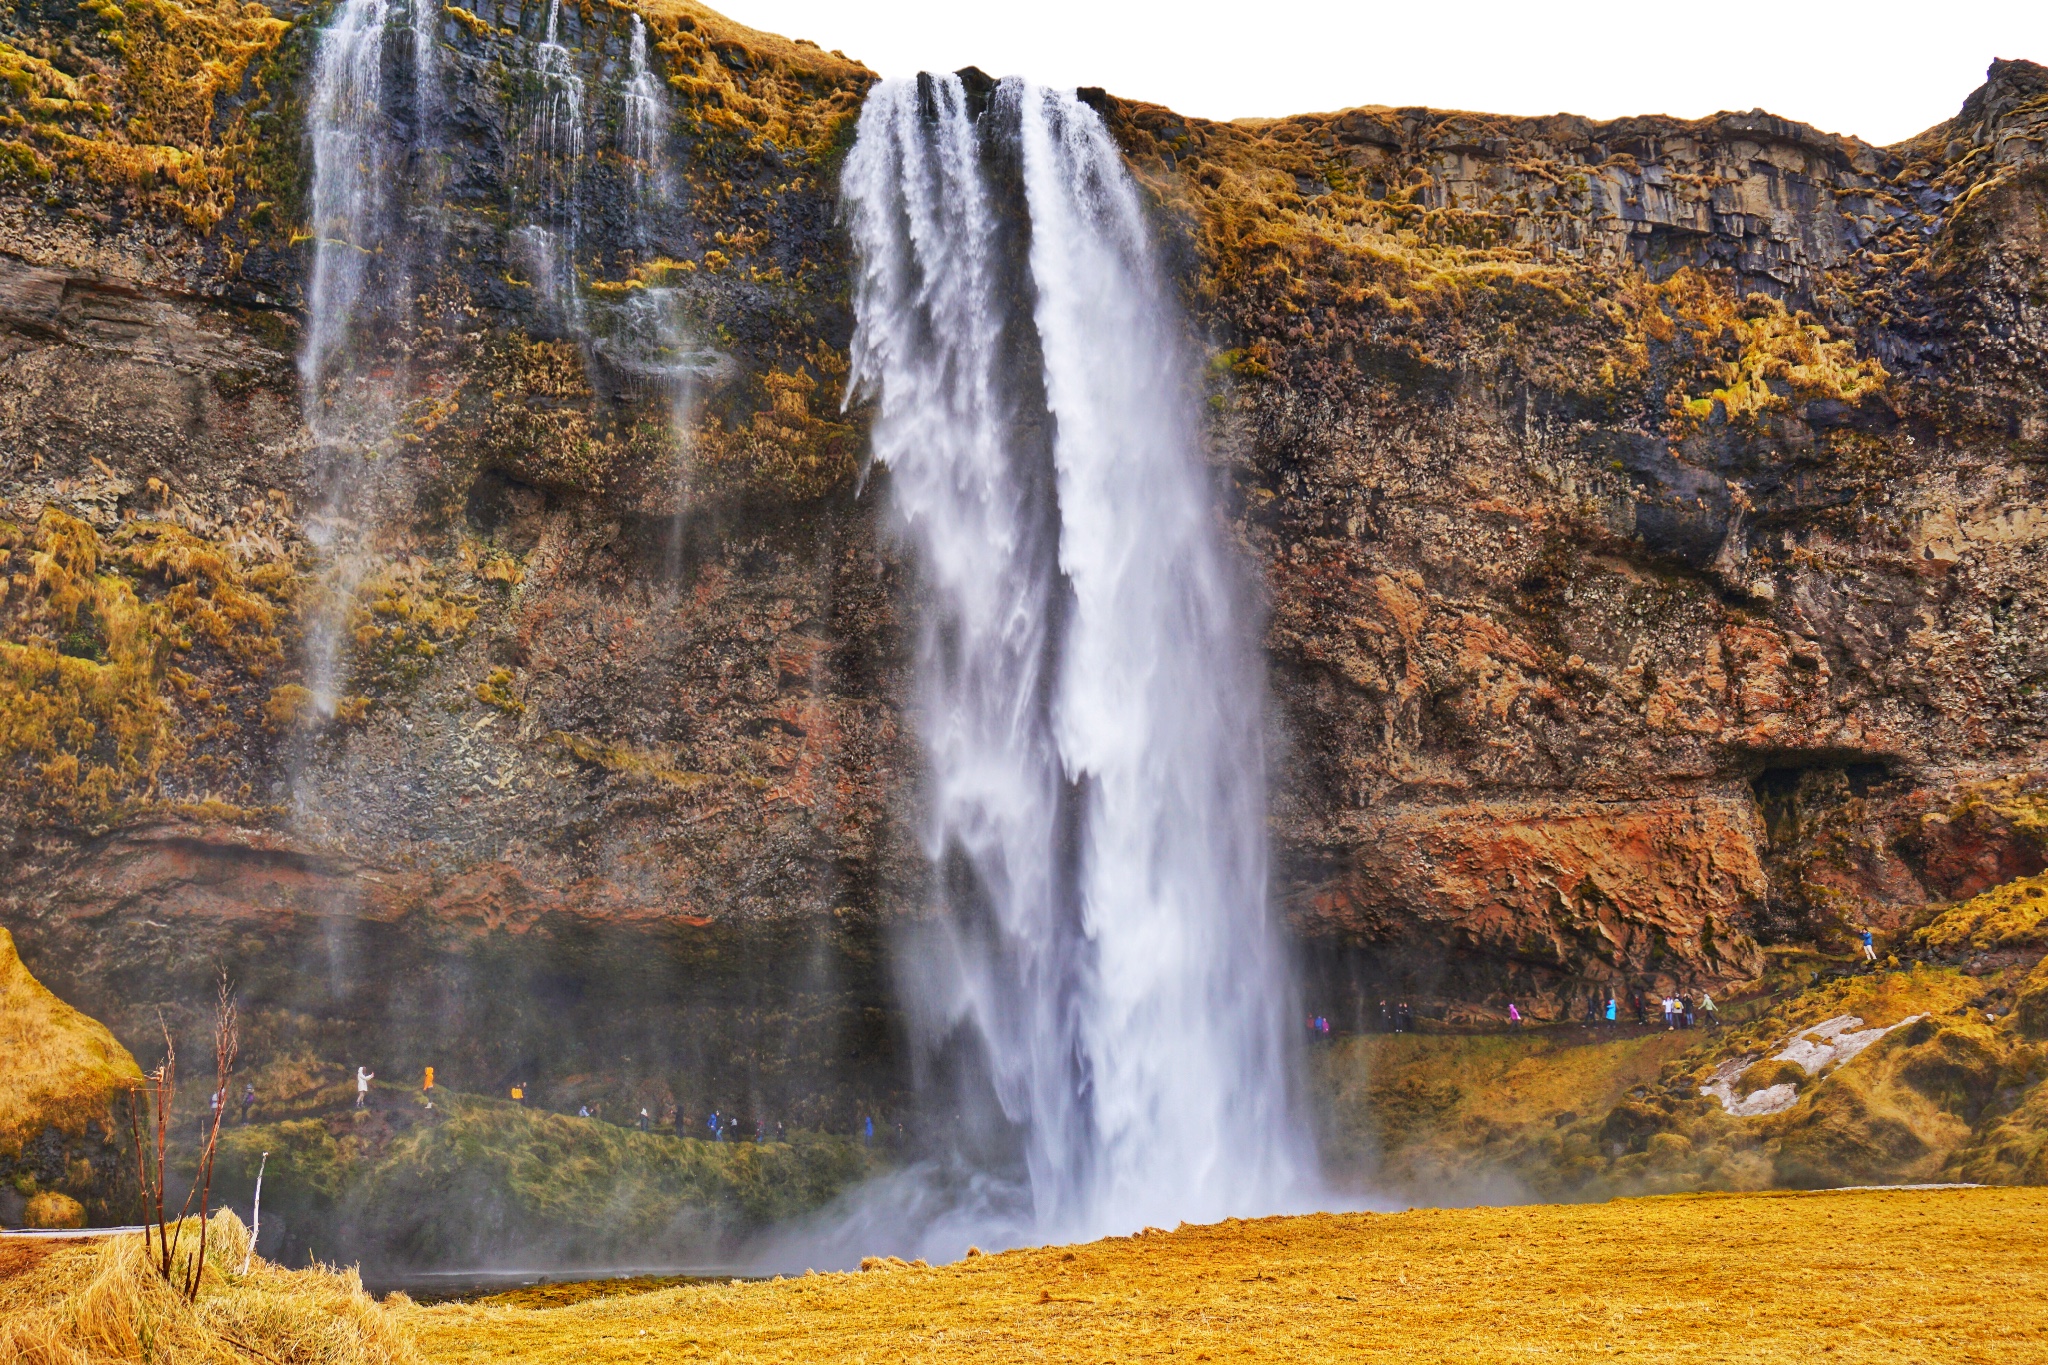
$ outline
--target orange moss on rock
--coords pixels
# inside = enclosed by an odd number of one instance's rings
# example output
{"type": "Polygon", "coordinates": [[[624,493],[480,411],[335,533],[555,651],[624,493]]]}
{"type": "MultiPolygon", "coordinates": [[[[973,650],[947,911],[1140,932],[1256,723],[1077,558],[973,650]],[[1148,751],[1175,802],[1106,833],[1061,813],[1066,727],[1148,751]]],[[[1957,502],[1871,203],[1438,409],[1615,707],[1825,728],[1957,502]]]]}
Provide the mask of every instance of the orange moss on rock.
{"type": "Polygon", "coordinates": [[[227,0],[188,4],[181,0],[88,0],[78,37],[41,30],[17,33],[0,50],[0,126],[10,133],[0,175],[41,181],[62,173],[81,187],[122,187],[152,206],[176,213],[196,232],[210,231],[233,207],[238,163],[254,139],[242,111],[218,124],[218,100],[241,87],[252,62],[275,48],[291,24],[260,4],[227,0]]]}
{"type": "Polygon", "coordinates": [[[1922,949],[1946,956],[2003,949],[2048,947],[2048,874],[2015,879],[1939,912],[1932,921],[1916,931],[1914,937],[1922,949]]]}
{"type": "Polygon", "coordinates": [[[669,80],[687,117],[702,131],[736,135],[757,147],[763,142],[821,157],[846,139],[873,74],[841,53],[824,51],[815,44],[751,29],[691,0],[645,0],[637,6],[667,66],[669,80]]]}
{"type": "Polygon", "coordinates": [[[230,709],[200,675],[219,667],[239,677],[260,678],[284,661],[284,620],[292,587],[288,561],[247,559],[230,547],[169,521],[131,521],[103,536],[92,524],[55,505],[46,507],[32,529],[0,522],[0,575],[0,790],[38,819],[95,827],[151,803],[162,771],[214,737],[230,709]]]}

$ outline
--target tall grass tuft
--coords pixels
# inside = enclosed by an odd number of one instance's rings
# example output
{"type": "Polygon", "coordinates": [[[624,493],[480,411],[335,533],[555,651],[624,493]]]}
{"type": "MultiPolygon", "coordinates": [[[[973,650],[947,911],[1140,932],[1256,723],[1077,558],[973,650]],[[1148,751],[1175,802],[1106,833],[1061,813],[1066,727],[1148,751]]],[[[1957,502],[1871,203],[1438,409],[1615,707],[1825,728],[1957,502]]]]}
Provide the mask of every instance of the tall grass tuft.
{"type": "Polygon", "coordinates": [[[138,1234],[61,1246],[0,1283],[0,1365],[102,1365],[107,1362],[163,1362],[167,1365],[262,1361],[291,1365],[417,1365],[421,1358],[394,1313],[365,1294],[355,1271],[320,1266],[292,1272],[259,1259],[249,1259],[249,1232],[232,1211],[222,1210],[211,1218],[202,1258],[197,1227],[188,1230],[172,1280],[165,1278],[138,1234]],[[197,1301],[188,1299],[179,1286],[190,1276],[203,1286],[197,1301]]]}

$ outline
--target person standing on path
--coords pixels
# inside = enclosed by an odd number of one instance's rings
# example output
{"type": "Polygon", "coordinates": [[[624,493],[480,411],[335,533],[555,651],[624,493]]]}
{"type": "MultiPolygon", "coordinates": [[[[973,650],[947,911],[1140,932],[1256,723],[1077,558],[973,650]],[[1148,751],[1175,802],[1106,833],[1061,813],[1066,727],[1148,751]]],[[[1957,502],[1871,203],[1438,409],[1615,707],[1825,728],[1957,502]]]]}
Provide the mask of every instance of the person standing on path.
{"type": "Polygon", "coordinates": [[[356,1076],[356,1097],[355,1108],[361,1109],[366,1106],[370,1080],[374,1078],[375,1073],[359,1065],[356,1076]]]}
{"type": "Polygon", "coordinates": [[[256,1101],[257,1095],[252,1082],[245,1082],[245,1088],[240,1100],[240,1123],[245,1126],[249,1123],[250,1112],[256,1101]]]}
{"type": "Polygon", "coordinates": [[[1672,998],[1664,997],[1661,1002],[1664,1025],[1667,1030],[1674,1028],[1674,1012],[1672,998]]]}
{"type": "Polygon", "coordinates": [[[1864,955],[1867,962],[1875,963],[1878,959],[1874,946],[1874,936],[1872,930],[1866,926],[1861,930],[1861,938],[1864,955]]]}
{"type": "Polygon", "coordinates": [[[864,1130],[863,1137],[864,1147],[872,1147],[874,1127],[872,1115],[864,1117],[864,1130]]]}
{"type": "Polygon", "coordinates": [[[1717,1007],[1708,992],[1702,990],[1700,997],[1700,1006],[1707,1028],[1711,1030],[1719,1027],[1719,1020],[1717,1007]]]}
{"type": "Polygon", "coordinates": [[[1520,1029],[1524,1022],[1515,1002],[1509,1001],[1508,1012],[1511,1024],[1515,1028],[1520,1029]]]}
{"type": "Polygon", "coordinates": [[[1605,1021],[1608,1027],[1612,1028],[1616,1025],[1618,1018],[1618,1002],[1611,994],[1605,1005],[1605,1021]]]}

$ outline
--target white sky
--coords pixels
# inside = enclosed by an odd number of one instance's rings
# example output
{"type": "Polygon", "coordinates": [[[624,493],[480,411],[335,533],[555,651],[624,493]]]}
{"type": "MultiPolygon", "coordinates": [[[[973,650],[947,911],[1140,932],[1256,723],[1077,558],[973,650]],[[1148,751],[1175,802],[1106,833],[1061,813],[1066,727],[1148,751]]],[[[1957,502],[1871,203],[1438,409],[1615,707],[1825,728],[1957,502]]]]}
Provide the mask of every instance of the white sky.
{"type": "Polygon", "coordinates": [[[708,0],[739,23],[841,50],[887,76],[976,65],[992,75],[1021,74],[1051,86],[1094,85],[1212,119],[1332,110],[1362,104],[1417,105],[1517,114],[1572,112],[1600,118],[1651,112],[1687,117],[1754,107],[1881,144],[1902,140],[1953,115],[1995,56],[2048,63],[2048,0],[1767,0],[1763,3],[1542,0],[1388,4],[1380,0],[1191,0],[1170,4],[1106,0],[708,0]]]}

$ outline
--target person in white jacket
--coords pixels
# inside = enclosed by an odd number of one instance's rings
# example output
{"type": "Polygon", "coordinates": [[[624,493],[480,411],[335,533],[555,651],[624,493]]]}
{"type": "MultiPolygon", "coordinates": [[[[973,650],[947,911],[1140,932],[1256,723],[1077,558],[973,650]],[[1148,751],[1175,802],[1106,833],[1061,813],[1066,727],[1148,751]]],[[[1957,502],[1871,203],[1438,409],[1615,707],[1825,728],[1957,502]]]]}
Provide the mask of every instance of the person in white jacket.
{"type": "Polygon", "coordinates": [[[355,1107],[360,1109],[366,1106],[369,1084],[375,1073],[370,1071],[366,1067],[359,1066],[356,1075],[356,1098],[355,1107]]]}

